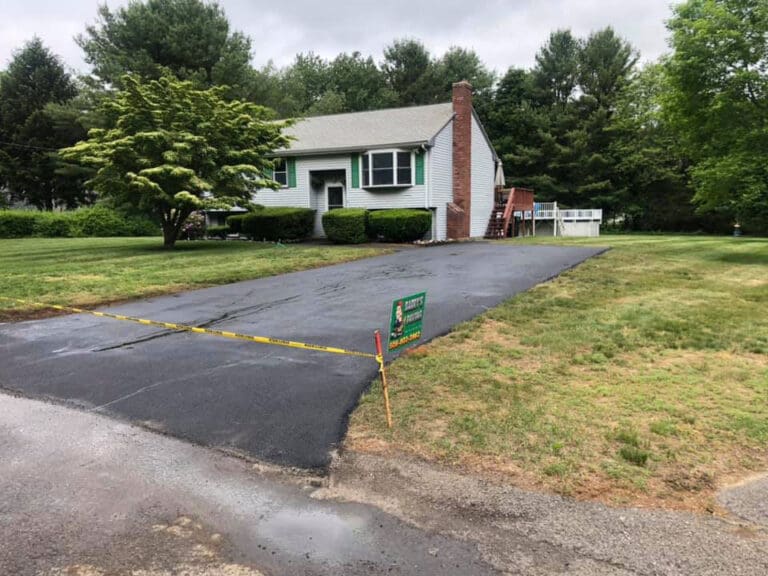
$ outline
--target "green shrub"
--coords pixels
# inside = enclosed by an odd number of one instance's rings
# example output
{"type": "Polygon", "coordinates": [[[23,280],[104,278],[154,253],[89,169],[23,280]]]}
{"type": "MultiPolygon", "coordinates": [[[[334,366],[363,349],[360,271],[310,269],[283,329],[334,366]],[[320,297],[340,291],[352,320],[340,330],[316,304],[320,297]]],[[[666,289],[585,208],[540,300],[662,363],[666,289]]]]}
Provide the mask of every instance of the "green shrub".
{"type": "Polygon", "coordinates": [[[269,207],[256,212],[246,215],[242,222],[242,232],[256,240],[276,241],[299,240],[306,238],[312,234],[314,226],[315,211],[310,209],[289,207],[269,207]]]}
{"type": "Polygon", "coordinates": [[[229,229],[231,233],[236,233],[238,234],[242,232],[242,225],[243,221],[247,214],[241,214],[237,215],[231,215],[226,218],[226,224],[229,229]]]}
{"type": "Polygon", "coordinates": [[[40,212],[35,215],[33,235],[41,237],[69,237],[73,235],[73,225],[71,213],[63,212],[40,212]]]}
{"type": "Polygon", "coordinates": [[[230,231],[229,227],[225,225],[226,226],[210,226],[206,229],[207,237],[212,238],[226,239],[227,235],[230,231]]]}
{"type": "Polygon", "coordinates": [[[128,216],[126,219],[126,223],[128,227],[130,236],[140,237],[155,236],[161,235],[161,228],[159,224],[148,218],[139,216],[128,216]]]}
{"type": "Polygon", "coordinates": [[[396,242],[411,242],[422,238],[431,229],[431,213],[425,210],[404,209],[372,211],[369,216],[369,227],[372,237],[382,237],[385,241],[396,242]]]}
{"type": "Polygon", "coordinates": [[[102,206],[90,208],[82,208],[75,211],[59,212],[15,211],[0,211],[0,238],[23,237],[103,237],[126,236],[155,236],[160,234],[160,226],[144,216],[131,216],[125,217],[112,209],[102,206]]]}
{"type": "Polygon", "coordinates": [[[85,208],[79,209],[71,213],[73,235],[91,237],[109,237],[128,236],[131,234],[131,230],[125,218],[113,210],[102,206],[97,206],[92,208],[85,208]]]}
{"type": "Polygon", "coordinates": [[[322,221],[323,228],[328,239],[335,243],[344,244],[354,244],[366,242],[368,239],[367,231],[368,217],[368,210],[357,208],[342,208],[329,211],[323,214],[322,221]]]}
{"type": "Polygon", "coordinates": [[[0,211],[0,238],[15,238],[33,236],[37,213],[29,211],[14,211],[8,210],[6,211],[0,211]]]}

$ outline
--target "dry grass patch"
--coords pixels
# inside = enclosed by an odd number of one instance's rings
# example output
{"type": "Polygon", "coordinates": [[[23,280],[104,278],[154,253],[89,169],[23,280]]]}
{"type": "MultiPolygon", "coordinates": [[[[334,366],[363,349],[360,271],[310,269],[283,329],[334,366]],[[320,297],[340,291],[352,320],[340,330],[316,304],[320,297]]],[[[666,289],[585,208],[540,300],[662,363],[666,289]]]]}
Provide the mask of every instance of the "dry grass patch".
{"type": "Polygon", "coordinates": [[[602,240],[615,249],[554,280],[518,297],[396,361],[390,369],[395,425],[393,432],[384,427],[377,384],[362,400],[350,423],[349,448],[381,452],[402,451],[453,464],[519,485],[610,503],[702,510],[712,509],[712,494],[721,483],[768,468],[768,318],[768,286],[762,282],[768,268],[768,242],[688,237],[617,237],[602,240]]]}

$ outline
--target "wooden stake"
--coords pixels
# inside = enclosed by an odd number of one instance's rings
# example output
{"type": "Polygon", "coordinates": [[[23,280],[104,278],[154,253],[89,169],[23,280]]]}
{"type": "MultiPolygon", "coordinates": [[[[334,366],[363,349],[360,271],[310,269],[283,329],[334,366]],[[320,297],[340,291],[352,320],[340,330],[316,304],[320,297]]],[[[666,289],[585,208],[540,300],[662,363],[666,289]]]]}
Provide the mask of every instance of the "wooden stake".
{"type": "Polygon", "coordinates": [[[385,406],[386,416],[388,428],[392,429],[392,419],[391,410],[388,392],[382,343],[380,331],[376,330],[374,334],[376,347],[376,359],[379,364],[379,371],[381,379],[385,406]]]}

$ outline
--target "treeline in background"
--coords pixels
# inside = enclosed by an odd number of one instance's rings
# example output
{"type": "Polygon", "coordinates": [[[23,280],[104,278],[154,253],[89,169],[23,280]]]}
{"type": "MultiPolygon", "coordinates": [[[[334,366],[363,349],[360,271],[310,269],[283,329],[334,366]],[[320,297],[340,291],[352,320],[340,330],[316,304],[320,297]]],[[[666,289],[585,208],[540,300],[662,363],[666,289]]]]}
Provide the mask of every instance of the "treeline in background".
{"type": "Polygon", "coordinates": [[[150,79],[170,74],[203,86],[228,86],[226,97],[253,102],[270,109],[275,118],[351,112],[449,101],[452,82],[466,79],[474,85],[476,108],[504,165],[509,185],[534,187],[538,201],[556,201],[564,207],[603,208],[609,225],[625,230],[726,232],[737,222],[749,233],[768,232],[768,5],[762,0],[690,0],[676,6],[669,22],[670,52],[657,61],[640,64],[640,53],[609,27],[578,38],[569,30],[553,31],[538,51],[533,68],[492,71],[471,48],[455,47],[442,54],[432,54],[418,39],[396,39],[378,56],[344,52],[329,60],[310,52],[298,54],[288,67],[251,66],[252,50],[268,51],[255,40],[233,30],[219,5],[193,0],[148,0],[112,10],[104,6],[76,40],[92,70],[77,77],[36,37],[19,47],[0,75],[0,205],[25,205],[48,211],[90,205],[96,200],[83,185],[89,175],[80,167],[63,162],[56,151],[86,138],[89,129],[110,127],[100,103],[112,96],[128,74],[150,79]]]}

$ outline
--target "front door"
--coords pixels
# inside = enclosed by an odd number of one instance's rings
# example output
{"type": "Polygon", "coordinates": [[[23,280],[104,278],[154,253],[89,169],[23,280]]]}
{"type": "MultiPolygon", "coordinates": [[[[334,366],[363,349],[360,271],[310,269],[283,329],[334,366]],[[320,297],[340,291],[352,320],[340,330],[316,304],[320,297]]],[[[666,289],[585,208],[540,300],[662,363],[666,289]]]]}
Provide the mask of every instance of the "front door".
{"type": "Polygon", "coordinates": [[[344,207],[345,203],[344,192],[344,186],[340,183],[328,183],[326,186],[326,190],[327,210],[331,210],[344,207]]]}

